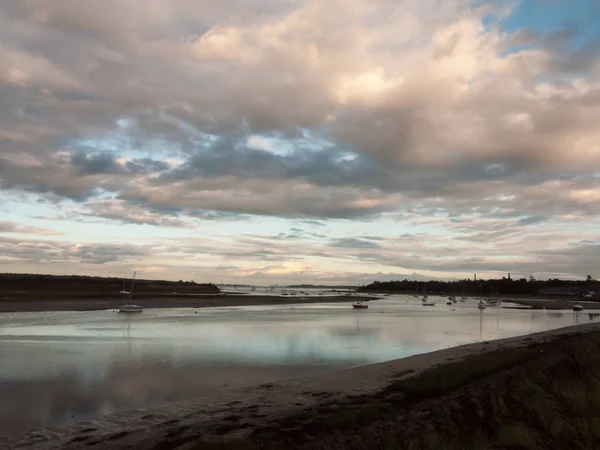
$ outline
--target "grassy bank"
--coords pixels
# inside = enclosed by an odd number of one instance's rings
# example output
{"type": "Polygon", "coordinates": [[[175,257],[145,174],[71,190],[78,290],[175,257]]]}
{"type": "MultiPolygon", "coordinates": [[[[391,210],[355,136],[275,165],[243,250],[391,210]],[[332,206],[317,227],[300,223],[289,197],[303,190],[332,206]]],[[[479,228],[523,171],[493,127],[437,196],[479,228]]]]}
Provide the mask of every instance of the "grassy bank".
{"type": "Polygon", "coordinates": [[[385,389],[374,395],[349,398],[342,402],[326,403],[315,409],[288,418],[279,418],[253,431],[250,436],[242,441],[225,443],[196,442],[189,447],[195,449],[228,448],[285,449],[289,448],[320,449],[346,448],[351,449],[532,449],[600,449],[600,333],[590,333],[563,337],[555,341],[514,349],[505,349],[470,357],[465,360],[436,367],[417,376],[403,372],[385,389]]]}

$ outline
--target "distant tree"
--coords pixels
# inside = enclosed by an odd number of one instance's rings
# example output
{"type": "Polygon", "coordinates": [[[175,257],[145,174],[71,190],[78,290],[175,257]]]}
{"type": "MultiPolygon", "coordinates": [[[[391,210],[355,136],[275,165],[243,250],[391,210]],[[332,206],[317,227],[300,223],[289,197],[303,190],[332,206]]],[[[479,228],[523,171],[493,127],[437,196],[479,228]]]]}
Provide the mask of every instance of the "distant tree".
{"type": "Polygon", "coordinates": [[[588,274],[586,278],[586,281],[589,283],[593,281],[594,281],[594,280],[592,276],[588,274]]]}
{"type": "Polygon", "coordinates": [[[536,280],[533,275],[530,275],[529,280],[529,282],[534,283],[536,280]]]}

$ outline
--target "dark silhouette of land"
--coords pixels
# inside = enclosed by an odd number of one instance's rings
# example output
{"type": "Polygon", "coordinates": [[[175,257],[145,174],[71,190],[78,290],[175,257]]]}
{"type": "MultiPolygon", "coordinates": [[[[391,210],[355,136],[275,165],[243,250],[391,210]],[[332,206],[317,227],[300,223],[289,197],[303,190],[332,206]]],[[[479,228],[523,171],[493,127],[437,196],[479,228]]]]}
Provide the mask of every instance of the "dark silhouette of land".
{"type": "Polygon", "coordinates": [[[533,277],[516,279],[505,277],[498,279],[467,279],[455,281],[441,281],[437,280],[423,281],[401,280],[384,282],[376,281],[368,285],[359,287],[358,292],[396,293],[413,294],[417,292],[422,293],[426,290],[429,295],[433,294],[481,296],[519,297],[567,299],[586,299],[592,301],[600,301],[600,283],[589,274],[584,280],[561,280],[556,278],[545,280],[537,280],[533,277]]]}
{"type": "MultiPolygon", "coordinates": [[[[223,294],[216,285],[209,283],[196,283],[192,281],[173,281],[136,279],[133,291],[131,295],[132,279],[83,276],[64,276],[29,274],[0,274],[0,312],[43,311],[79,311],[115,309],[126,303],[132,302],[146,308],[177,308],[186,307],[195,308],[229,306],[242,306],[266,304],[291,304],[325,302],[347,302],[360,297],[327,296],[311,297],[294,296],[281,298],[273,295],[246,295],[242,293],[231,293],[223,294]]],[[[368,300],[376,300],[372,296],[368,300]]]]}

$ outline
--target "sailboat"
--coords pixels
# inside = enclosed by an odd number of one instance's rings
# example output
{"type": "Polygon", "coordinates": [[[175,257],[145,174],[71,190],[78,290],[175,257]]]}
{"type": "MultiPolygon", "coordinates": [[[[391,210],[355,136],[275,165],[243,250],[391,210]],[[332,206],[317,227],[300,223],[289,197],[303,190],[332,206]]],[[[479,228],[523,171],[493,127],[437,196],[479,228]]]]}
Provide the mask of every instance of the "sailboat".
{"type": "Polygon", "coordinates": [[[353,309],[366,309],[368,308],[368,304],[364,303],[364,301],[363,300],[359,300],[352,304],[353,309]]]}
{"type": "Polygon", "coordinates": [[[422,305],[425,306],[435,306],[435,299],[429,300],[428,296],[426,292],[426,284],[425,282],[424,289],[424,294],[422,298],[422,305]]]}
{"type": "Polygon", "coordinates": [[[419,288],[418,281],[416,281],[416,292],[414,296],[414,298],[419,298],[418,292],[419,288]]]}
{"type": "Polygon", "coordinates": [[[123,282],[122,291],[121,289],[120,294],[129,295],[130,293],[130,292],[126,290],[126,282],[124,277],[123,282]]]}
{"type": "Polygon", "coordinates": [[[119,308],[119,312],[126,313],[135,313],[142,312],[143,308],[141,306],[137,305],[131,303],[132,296],[135,282],[136,275],[136,271],[134,271],[132,279],[132,282],[131,287],[129,293],[129,299],[130,303],[125,305],[123,305],[119,308]]]}
{"type": "Polygon", "coordinates": [[[467,299],[466,298],[464,295],[464,286],[461,291],[461,297],[460,301],[463,302],[467,299]]]}

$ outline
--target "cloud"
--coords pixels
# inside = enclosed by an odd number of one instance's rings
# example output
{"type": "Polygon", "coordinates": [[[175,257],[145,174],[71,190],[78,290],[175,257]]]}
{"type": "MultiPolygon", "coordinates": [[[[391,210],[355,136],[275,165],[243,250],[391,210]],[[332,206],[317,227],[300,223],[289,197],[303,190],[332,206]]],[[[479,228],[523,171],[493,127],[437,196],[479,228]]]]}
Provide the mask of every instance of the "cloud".
{"type": "Polygon", "coordinates": [[[372,239],[348,238],[341,238],[334,241],[331,245],[334,247],[349,248],[353,249],[357,248],[360,249],[364,248],[371,249],[378,248],[379,244],[372,242],[372,239]]]}
{"type": "MultiPolygon", "coordinates": [[[[434,226],[422,240],[443,258],[447,254],[443,236],[465,254],[463,268],[484,265],[491,245],[525,240],[533,226],[566,238],[564,222],[596,220],[600,214],[600,133],[596,124],[600,109],[600,55],[598,43],[579,23],[548,32],[508,28],[505,21],[518,11],[505,3],[456,0],[374,0],[314,0],[235,2],[179,0],[151,3],[142,8],[128,0],[109,0],[101,5],[71,0],[37,1],[6,0],[0,3],[0,189],[11,195],[30,193],[49,202],[74,201],[76,217],[190,230],[203,221],[248,221],[257,218],[286,218],[307,230],[271,233],[272,240],[327,240],[313,228],[334,221],[384,220],[395,215],[402,225],[434,226]]],[[[328,235],[331,244],[312,250],[313,256],[334,254],[345,260],[398,265],[398,258],[386,254],[386,242],[370,231],[354,230],[347,235],[328,235]]],[[[446,262],[417,257],[418,248],[405,248],[413,269],[450,270],[446,262]]],[[[237,256],[271,259],[290,257],[288,253],[264,248],[261,253],[249,248],[237,256]]],[[[97,250],[81,260],[118,263],[114,252],[97,250]]],[[[308,251],[298,248],[297,258],[309,258],[308,251]]],[[[221,255],[231,257],[237,252],[226,249],[221,255]]],[[[537,263],[534,246],[527,253],[537,263]]]]}
{"type": "Polygon", "coordinates": [[[56,231],[48,229],[38,228],[18,223],[7,221],[0,221],[0,233],[18,233],[25,234],[48,235],[55,235],[60,233],[56,231]]]}

